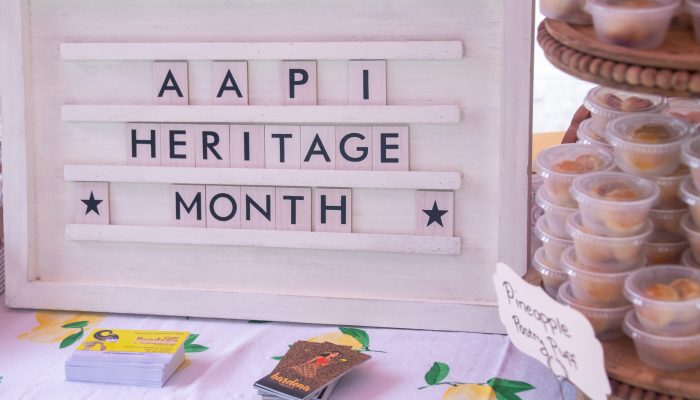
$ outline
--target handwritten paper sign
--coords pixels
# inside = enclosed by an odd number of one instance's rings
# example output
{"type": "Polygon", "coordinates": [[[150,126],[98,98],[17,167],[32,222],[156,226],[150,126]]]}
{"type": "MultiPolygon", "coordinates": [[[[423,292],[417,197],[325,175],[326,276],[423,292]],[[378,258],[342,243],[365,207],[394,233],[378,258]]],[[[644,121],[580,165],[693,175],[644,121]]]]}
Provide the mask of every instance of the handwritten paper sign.
{"type": "Polygon", "coordinates": [[[493,278],[498,300],[500,318],[513,344],[520,350],[549,367],[555,375],[566,378],[594,400],[606,400],[611,391],[604,365],[604,357],[601,343],[596,339],[592,326],[582,314],[558,303],[547,295],[543,290],[527,283],[509,267],[503,263],[499,263],[493,278]]]}

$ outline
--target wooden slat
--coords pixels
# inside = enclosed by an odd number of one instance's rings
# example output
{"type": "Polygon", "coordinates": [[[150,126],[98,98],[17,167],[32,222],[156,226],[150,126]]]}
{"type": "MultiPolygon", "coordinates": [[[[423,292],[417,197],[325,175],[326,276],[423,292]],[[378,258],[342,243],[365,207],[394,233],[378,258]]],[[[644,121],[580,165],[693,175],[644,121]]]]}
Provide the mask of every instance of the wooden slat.
{"type": "Polygon", "coordinates": [[[325,232],[283,231],[260,230],[146,226],[106,225],[68,224],[66,228],[66,236],[70,239],[80,241],[121,242],[229,246],[248,246],[282,248],[383,252],[445,255],[458,255],[461,251],[461,239],[457,237],[428,237],[424,236],[325,232]]]}
{"type": "Polygon", "coordinates": [[[193,184],[226,185],[283,186],[367,188],[416,189],[429,189],[456,190],[461,187],[461,174],[457,172],[403,171],[315,170],[275,169],[166,167],[138,166],[77,165],[65,165],[64,170],[64,178],[68,181],[193,184]]]}
{"type": "Polygon", "coordinates": [[[531,149],[532,103],[532,56],[533,36],[530,28],[534,21],[535,10],[533,2],[523,1],[508,2],[504,10],[504,25],[503,48],[508,50],[504,52],[502,80],[506,89],[501,98],[500,161],[500,171],[511,171],[499,174],[499,196],[502,201],[507,199],[500,208],[498,219],[498,260],[505,263],[522,276],[527,272],[529,256],[529,241],[524,239],[530,236],[529,216],[530,180],[529,150],[531,149]]]}
{"type": "Polygon", "coordinates": [[[235,107],[211,105],[185,106],[153,105],[63,105],[61,109],[63,121],[83,122],[155,122],[250,123],[360,123],[364,124],[377,123],[460,123],[460,108],[456,105],[401,105],[379,106],[324,105],[320,106],[283,106],[279,105],[239,106],[235,107]]]}
{"type": "Polygon", "coordinates": [[[149,285],[137,286],[111,285],[88,283],[34,281],[23,287],[23,296],[6,299],[10,307],[99,312],[185,316],[268,320],[341,325],[402,327],[412,329],[425,329],[427,325],[434,329],[456,331],[473,330],[477,322],[479,330],[497,333],[506,333],[493,304],[485,301],[467,303],[454,301],[426,301],[388,297],[380,299],[302,295],[262,292],[237,292],[196,287],[170,287],[149,285]],[[393,319],[389,322],[385,315],[391,315],[393,319]],[[51,299],[50,306],[46,302],[46,298],[51,299]],[[121,301],[114,302],[115,297],[121,301]]]}
{"type": "Polygon", "coordinates": [[[32,171],[27,154],[27,149],[31,148],[30,129],[33,119],[32,104],[32,95],[33,69],[30,44],[31,33],[29,29],[29,4],[25,1],[0,1],[0,61],[0,92],[0,113],[2,117],[2,161],[4,204],[3,223],[4,227],[5,265],[5,298],[8,303],[20,295],[21,289],[32,279],[36,278],[36,268],[30,264],[30,251],[35,230],[34,189],[35,176],[32,171]]]}
{"type": "Polygon", "coordinates": [[[272,60],[295,59],[328,60],[372,59],[435,60],[446,60],[461,59],[464,54],[463,43],[457,39],[452,41],[393,41],[371,42],[242,42],[220,43],[205,42],[191,43],[60,43],[61,57],[66,60],[272,60]]]}

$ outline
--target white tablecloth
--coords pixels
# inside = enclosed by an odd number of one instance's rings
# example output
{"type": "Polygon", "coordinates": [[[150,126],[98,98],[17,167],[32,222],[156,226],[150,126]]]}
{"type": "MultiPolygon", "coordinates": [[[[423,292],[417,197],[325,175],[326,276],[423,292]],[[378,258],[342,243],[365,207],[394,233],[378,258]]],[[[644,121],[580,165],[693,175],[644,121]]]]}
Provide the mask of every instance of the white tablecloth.
{"type": "MultiPolygon", "coordinates": [[[[0,296],[0,364],[0,400],[25,399],[75,400],[84,399],[259,399],[252,385],[275,366],[274,356],[282,356],[291,343],[312,338],[358,345],[350,336],[344,335],[334,326],[275,323],[253,323],[245,321],[190,318],[54,312],[9,309],[4,306],[4,296],[0,296]],[[202,351],[188,353],[186,362],[161,389],[105,384],[70,382],[64,380],[64,361],[78,342],[60,349],[61,341],[80,330],[61,327],[75,321],[89,321],[85,334],[95,327],[129,329],[184,330],[199,334],[193,349],[202,351]]],[[[513,347],[505,336],[481,334],[373,328],[361,328],[368,333],[371,360],[352,371],[341,380],[331,399],[338,400],[475,399],[458,393],[463,388],[444,383],[419,389],[427,385],[424,375],[436,361],[446,363],[451,369],[443,382],[464,383],[484,383],[492,377],[529,382],[536,389],[519,393],[522,399],[545,400],[561,398],[557,380],[548,370],[513,347]]],[[[575,399],[575,390],[568,383],[564,388],[565,399],[575,399]]]]}

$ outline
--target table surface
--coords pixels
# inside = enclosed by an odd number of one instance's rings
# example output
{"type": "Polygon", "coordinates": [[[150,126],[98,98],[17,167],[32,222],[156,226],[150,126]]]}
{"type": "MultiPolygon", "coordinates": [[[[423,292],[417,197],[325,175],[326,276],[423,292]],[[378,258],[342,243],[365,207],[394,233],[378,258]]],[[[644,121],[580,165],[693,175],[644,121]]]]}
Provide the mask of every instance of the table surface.
{"type": "MultiPolygon", "coordinates": [[[[283,355],[290,344],[298,340],[328,341],[360,347],[356,339],[341,332],[337,326],[331,326],[214,319],[63,312],[7,309],[2,295],[0,301],[0,399],[129,399],[260,399],[251,384],[272,370],[277,361],[272,358],[283,355]],[[183,365],[162,388],[151,388],[94,383],[66,382],[64,376],[64,362],[78,342],[59,348],[63,340],[81,330],[62,328],[66,323],[88,321],[85,331],[97,328],[176,330],[199,334],[183,365]]],[[[471,397],[466,393],[474,386],[453,386],[447,383],[484,383],[492,377],[529,382],[535,390],[519,393],[522,399],[562,399],[557,380],[546,368],[513,347],[505,335],[371,328],[358,328],[367,332],[370,361],[353,370],[341,380],[332,396],[334,400],[487,399],[483,396],[471,397]],[[426,387],[425,374],[436,361],[446,363],[450,369],[443,383],[426,387]]],[[[575,399],[575,391],[572,386],[564,384],[564,399],[575,399]]]]}

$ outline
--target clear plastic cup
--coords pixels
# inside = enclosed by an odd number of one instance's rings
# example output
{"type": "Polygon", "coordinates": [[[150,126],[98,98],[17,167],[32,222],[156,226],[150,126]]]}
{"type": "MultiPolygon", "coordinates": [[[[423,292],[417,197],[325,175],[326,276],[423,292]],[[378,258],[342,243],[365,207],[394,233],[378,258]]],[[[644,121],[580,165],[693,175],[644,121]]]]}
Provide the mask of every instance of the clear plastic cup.
{"type": "Polygon", "coordinates": [[[572,291],[570,282],[566,282],[559,287],[557,299],[561,303],[582,313],[589,321],[592,325],[597,338],[601,340],[613,340],[624,336],[622,329],[622,324],[626,313],[632,309],[632,305],[624,305],[619,307],[607,308],[603,308],[586,305],[575,298],[572,291]]]}
{"type": "Polygon", "coordinates": [[[555,203],[546,190],[541,186],[536,193],[535,199],[536,203],[544,212],[544,217],[546,220],[547,226],[553,235],[565,239],[572,239],[566,229],[566,220],[573,212],[577,211],[577,208],[571,207],[561,206],[555,203]]]}
{"type": "Polygon", "coordinates": [[[666,115],[683,120],[696,127],[700,122],[700,101],[697,99],[675,97],[668,99],[668,106],[662,113],[666,115]]]}
{"type": "Polygon", "coordinates": [[[692,178],[688,177],[682,181],[679,190],[679,196],[684,203],[688,205],[689,212],[691,216],[692,220],[695,224],[700,226],[700,191],[697,190],[693,182],[692,178]]]}
{"type": "Polygon", "coordinates": [[[685,142],[681,150],[681,159],[683,163],[689,167],[693,182],[696,188],[700,187],[700,135],[685,142]]]}
{"type": "Polygon", "coordinates": [[[689,243],[692,254],[694,259],[700,260],[700,230],[697,226],[691,219],[690,215],[686,215],[681,221],[681,226],[686,237],[689,243]]]}
{"type": "Polygon", "coordinates": [[[696,262],[694,258],[692,252],[690,248],[687,248],[683,253],[681,257],[681,264],[686,266],[695,268],[700,269],[700,263],[696,262]]]}
{"type": "Polygon", "coordinates": [[[592,234],[582,225],[580,213],[571,214],[567,221],[567,228],[572,237],[577,259],[581,268],[594,272],[625,272],[637,267],[643,252],[643,247],[647,239],[652,232],[652,224],[648,221],[641,233],[633,236],[625,237],[614,237],[592,234]]]}
{"type": "Polygon", "coordinates": [[[633,236],[642,232],[647,222],[647,218],[650,210],[657,200],[660,191],[656,185],[646,179],[618,172],[594,172],[575,178],[571,186],[571,194],[578,203],[583,225],[594,234],[609,236],[633,236]]]}
{"type": "Polygon", "coordinates": [[[576,254],[573,248],[568,248],[562,253],[561,266],[564,271],[569,275],[569,279],[574,297],[584,304],[598,307],[607,308],[623,306],[629,303],[623,294],[623,288],[625,280],[634,270],[642,267],[647,261],[642,257],[638,265],[633,270],[625,272],[613,273],[593,272],[583,267],[576,259],[576,254]]]}
{"type": "Polygon", "coordinates": [[[653,177],[647,178],[658,186],[660,190],[660,195],[656,208],[680,208],[685,207],[685,203],[679,198],[680,183],[691,174],[686,165],[680,165],[674,172],[667,176],[661,177],[653,177]]]}
{"type": "Polygon", "coordinates": [[[592,21],[590,15],[583,9],[585,5],[586,0],[540,0],[540,10],[541,14],[551,19],[563,21],[575,25],[590,25],[592,21]]]}
{"type": "Polygon", "coordinates": [[[559,266],[549,262],[544,255],[544,249],[541,247],[535,251],[532,266],[541,274],[543,287],[546,293],[552,297],[555,298],[557,294],[559,286],[568,279],[568,275],[559,269],[559,266]]]}
{"type": "Polygon", "coordinates": [[[693,21],[694,33],[696,42],[700,42],[700,0],[685,0],[685,8],[691,16],[693,21]]]}
{"type": "Polygon", "coordinates": [[[590,130],[594,131],[603,136],[609,122],[614,119],[632,113],[659,113],[668,107],[666,97],[622,91],[601,86],[597,86],[590,90],[585,97],[583,105],[590,111],[591,115],[590,130]]]}
{"type": "Polygon", "coordinates": [[[671,21],[681,4],[681,0],[650,0],[642,2],[631,0],[588,0],[586,9],[592,16],[596,37],[603,42],[628,47],[647,50],[657,48],[663,43],[671,21]]]}
{"type": "Polygon", "coordinates": [[[671,209],[651,208],[648,219],[652,222],[655,230],[677,235],[683,235],[683,231],[681,227],[681,220],[688,212],[687,206],[682,208],[671,209]]]}
{"type": "Polygon", "coordinates": [[[573,241],[569,239],[557,237],[549,228],[545,218],[540,218],[537,222],[534,230],[536,237],[542,241],[542,247],[547,260],[554,265],[558,265],[561,255],[565,248],[573,245],[573,241]]]}
{"type": "Polygon", "coordinates": [[[589,118],[581,122],[577,131],[578,143],[596,146],[601,147],[612,152],[613,148],[601,134],[592,129],[593,118],[589,118]]]}
{"type": "Polygon", "coordinates": [[[684,251],[689,248],[689,244],[685,237],[679,234],[661,230],[655,230],[647,239],[647,241],[644,245],[644,254],[647,260],[647,265],[670,264],[677,264],[681,262],[681,258],[684,251]]]}
{"type": "Polygon", "coordinates": [[[624,318],[623,329],[627,335],[633,339],[638,356],[642,362],[654,368],[665,371],[675,371],[691,369],[700,366],[700,334],[696,335],[673,337],[655,335],[646,331],[639,321],[634,311],[629,311],[624,318]]]}
{"type": "Polygon", "coordinates": [[[618,168],[623,171],[635,175],[647,177],[658,177],[671,175],[679,166],[681,159],[681,148],[686,141],[691,136],[692,126],[685,122],[671,117],[659,114],[634,114],[617,118],[609,123],[605,132],[606,139],[614,148],[615,161],[618,168]]]}
{"type": "Polygon", "coordinates": [[[574,178],[588,172],[611,170],[614,166],[613,156],[609,151],[582,144],[562,144],[545,149],[540,152],[535,161],[537,171],[543,179],[543,186],[549,195],[553,203],[568,207],[576,207],[576,203],[571,196],[569,189],[574,178]]]}
{"type": "Polygon", "coordinates": [[[624,287],[624,295],[631,301],[635,308],[635,312],[641,324],[647,332],[657,335],[670,336],[679,336],[700,334],[700,270],[686,266],[676,265],[655,265],[635,271],[628,277],[624,287]]]}

